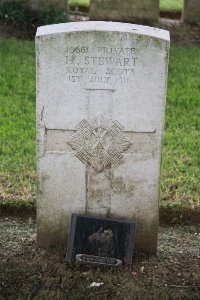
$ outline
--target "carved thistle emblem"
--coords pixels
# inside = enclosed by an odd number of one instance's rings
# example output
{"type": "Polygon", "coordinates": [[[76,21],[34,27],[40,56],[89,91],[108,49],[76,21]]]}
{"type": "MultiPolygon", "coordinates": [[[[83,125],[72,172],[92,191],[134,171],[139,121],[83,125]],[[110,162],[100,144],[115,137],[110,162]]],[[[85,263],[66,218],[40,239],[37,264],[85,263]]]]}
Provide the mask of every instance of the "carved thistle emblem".
{"type": "Polygon", "coordinates": [[[84,119],[76,126],[77,132],[66,142],[76,151],[75,155],[81,162],[90,164],[94,167],[97,172],[100,172],[104,168],[109,165],[113,165],[118,163],[123,157],[122,153],[128,149],[131,144],[131,140],[124,135],[123,131],[124,127],[117,121],[105,120],[102,114],[97,115],[99,116],[94,117],[93,121],[89,122],[84,119]]]}

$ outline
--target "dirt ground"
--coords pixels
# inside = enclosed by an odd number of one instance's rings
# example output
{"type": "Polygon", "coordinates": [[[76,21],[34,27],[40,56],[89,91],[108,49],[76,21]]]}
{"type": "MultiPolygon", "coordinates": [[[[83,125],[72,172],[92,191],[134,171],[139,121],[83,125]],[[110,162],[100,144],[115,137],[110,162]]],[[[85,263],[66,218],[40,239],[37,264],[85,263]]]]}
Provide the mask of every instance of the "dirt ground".
{"type": "Polygon", "coordinates": [[[0,223],[0,300],[20,300],[24,299],[31,300],[85,299],[141,299],[139,300],[151,299],[168,300],[173,299],[196,300],[200,299],[200,231],[198,227],[192,226],[160,227],[159,235],[158,252],[157,257],[147,258],[139,253],[135,253],[132,265],[123,267],[119,269],[91,267],[92,266],[70,266],[66,264],[65,259],[66,247],[51,248],[50,250],[35,249],[35,222],[31,219],[25,222],[18,219],[1,218],[0,223]],[[89,287],[92,282],[103,283],[100,287],[89,287]]]}

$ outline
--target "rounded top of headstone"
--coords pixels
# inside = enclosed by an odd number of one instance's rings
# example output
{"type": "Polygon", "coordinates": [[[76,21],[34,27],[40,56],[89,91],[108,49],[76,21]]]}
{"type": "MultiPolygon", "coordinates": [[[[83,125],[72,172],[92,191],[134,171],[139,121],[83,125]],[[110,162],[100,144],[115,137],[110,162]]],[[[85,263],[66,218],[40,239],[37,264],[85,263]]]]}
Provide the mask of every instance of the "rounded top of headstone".
{"type": "Polygon", "coordinates": [[[93,31],[112,32],[131,33],[148,36],[164,40],[169,41],[170,39],[169,31],[164,30],[153,27],[146,26],[126,23],[115,22],[93,21],[86,21],[84,22],[73,22],[57,24],[38,27],[36,37],[59,34],[63,33],[76,32],[81,32],[86,31],[84,32],[93,31]]]}

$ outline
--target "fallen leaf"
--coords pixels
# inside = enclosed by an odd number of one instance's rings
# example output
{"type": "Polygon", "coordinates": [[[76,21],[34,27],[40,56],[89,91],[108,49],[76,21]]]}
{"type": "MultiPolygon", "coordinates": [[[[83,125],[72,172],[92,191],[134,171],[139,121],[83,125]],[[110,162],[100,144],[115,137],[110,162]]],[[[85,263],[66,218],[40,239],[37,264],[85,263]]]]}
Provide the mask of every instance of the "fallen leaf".
{"type": "Polygon", "coordinates": [[[144,267],[143,265],[140,269],[140,273],[143,273],[144,271],[144,267]]]}
{"type": "Polygon", "coordinates": [[[99,287],[105,284],[102,282],[94,282],[89,285],[90,289],[92,287],[99,287]]]}
{"type": "Polygon", "coordinates": [[[137,272],[132,272],[131,274],[134,276],[138,275],[137,274],[137,272]]]}
{"type": "Polygon", "coordinates": [[[90,274],[90,272],[82,272],[81,274],[82,276],[86,276],[90,274]]]}

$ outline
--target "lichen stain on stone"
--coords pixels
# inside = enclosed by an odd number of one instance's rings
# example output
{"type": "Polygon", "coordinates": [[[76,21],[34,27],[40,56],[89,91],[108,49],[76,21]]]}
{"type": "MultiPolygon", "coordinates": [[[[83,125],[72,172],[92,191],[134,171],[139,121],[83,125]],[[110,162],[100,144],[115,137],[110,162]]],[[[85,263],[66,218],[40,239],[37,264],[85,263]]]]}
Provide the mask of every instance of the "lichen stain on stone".
{"type": "Polygon", "coordinates": [[[44,184],[48,177],[49,176],[45,175],[41,174],[40,176],[41,177],[37,179],[37,192],[40,196],[41,195],[43,194],[43,190],[44,184]]]}
{"type": "Polygon", "coordinates": [[[163,49],[163,41],[157,38],[153,37],[152,36],[152,41],[156,47],[157,48],[161,50],[163,49]]]}
{"type": "Polygon", "coordinates": [[[69,228],[70,218],[70,216],[66,213],[61,214],[63,215],[59,214],[59,219],[53,219],[51,214],[50,218],[46,215],[42,215],[38,216],[37,222],[38,226],[37,245],[37,247],[47,247],[53,245],[57,245],[58,242],[60,246],[61,245],[66,244],[68,237],[69,232],[65,228],[69,228]],[[51,221],[48,220],[51,218],[51,221]]]}
{"type": "Polygon", "coordinates": [[[123,179],[120,175],[119,177],[114,178],[112,182],[112,189],[114,193],[122,193],[126,191],[126,184],[125,184],[123,179]]]}
{"type": "Polygon", "coordinates": [[[134,191],[138,188],[136,187],[137,185],[133,183],[135,182],[130,181],[127,186],[127,193],[129,196],[133,196],[134,195],[134,191]]]}
{"type": "Polygon", "coordinates": [[[41,115],[40,118],[41,122],[42,122],[44,114],[44,106],[43,106],[41,111],[41,115]]]}
{"type": "Polygon", "coordinates": [[[121,193],[126,193],[131,196],[133,195],[135,190],[136,190],[136,186],[133,182],[132,180],[128,180],[125,182],[124,183],[124,179],[120,176],[115,178],[114,179],[112,182],[112,188],[113,192],[118,194],[121,193]]]}
{"type": "Polygon", "coordinates": [[[110,169],[108,167],[103,170],[100,172],[96,171],[91,165],[90,172],[88,175],[88,180],[89,178],[90,182],[94,184],[94,183],[98,183],[98,181],[105,180],[103,179],[107,178],[109,179],[111,175],[110,174],[110,169]]]}
{"type": "Polygon", "coordinates": [[[103,196],[107,195],[106,194],[106,190],[105,189],[101,189],[95,188],[97,189],[90,190],[89,195],[90,193],[90,197],[95,198],[97,202],[101,202],[103,198],[103,196]]]}
{"type": "Polygon", "coordinates": [[[141,251],[149,255],[156,255],[157,247],[158,225],[157,220],[155,220],[151,219],[151,221],[147,220],[148,221],[144,222],[144,219],[139,217],[138,216],[137,212],[135,212],[132,217],[132,219],[137,225],[136,230],[136,234],[135,247],[137,251],[141,251]]]}

